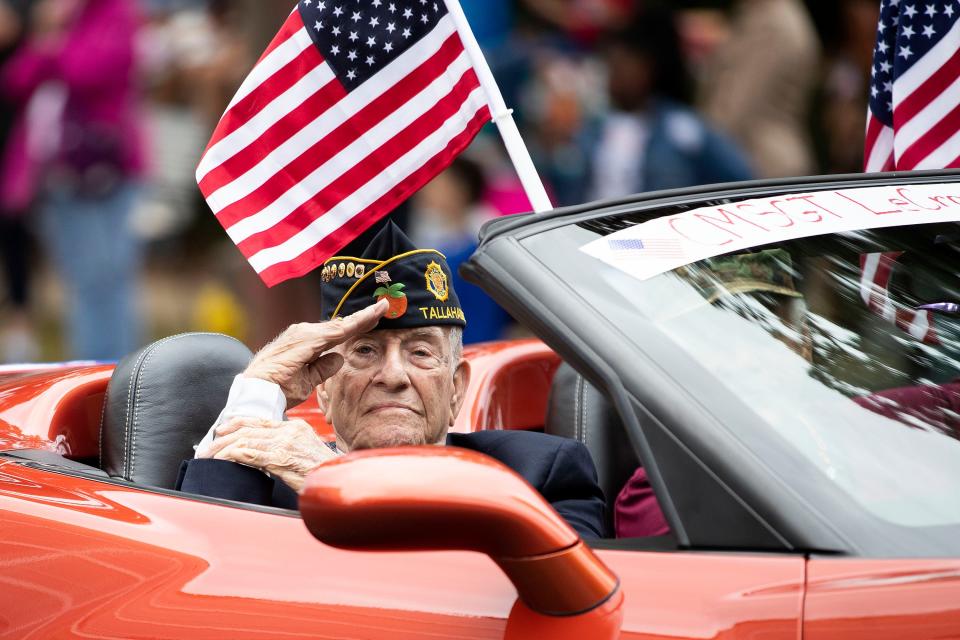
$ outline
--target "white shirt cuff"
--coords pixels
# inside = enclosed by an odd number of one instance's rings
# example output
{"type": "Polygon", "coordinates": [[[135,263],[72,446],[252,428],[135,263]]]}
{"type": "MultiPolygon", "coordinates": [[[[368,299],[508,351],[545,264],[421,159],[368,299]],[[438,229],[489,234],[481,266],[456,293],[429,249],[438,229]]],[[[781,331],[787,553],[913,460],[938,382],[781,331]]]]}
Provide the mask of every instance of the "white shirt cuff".
{"type": "Polygon", "coordinates": [[[215,422],[201,441],[195,448],[198,453],[211,445],[215,437],[215,428],[231,417],[241,416],[279,421],[283,419],[286,406],[286,399],[279,385],[268,381],[257,378],[246,377],[241,374],[235,377],[229,392],[226,404],[215,422]]]}

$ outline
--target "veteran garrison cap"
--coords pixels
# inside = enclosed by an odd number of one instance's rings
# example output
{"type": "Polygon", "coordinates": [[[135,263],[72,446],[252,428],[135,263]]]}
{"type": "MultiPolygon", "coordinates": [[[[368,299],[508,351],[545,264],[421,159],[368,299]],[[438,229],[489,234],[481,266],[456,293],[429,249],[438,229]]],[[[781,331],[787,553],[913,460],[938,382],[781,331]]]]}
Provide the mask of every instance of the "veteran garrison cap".
{"type": "Polygon", "coordinates": [[[391,306],[378,325],[377,329],[405,328],[436,325],[465,326],[466,320],[456,293],[453,289],[450,269],[442,253],[433,249],[418,249],[404,233],[391,221],[373,238],[361,257],[335,256],[326,261],[322,268],[321,307],[323,320],[346,316],[362,309],[385,297],[391,306]]]}

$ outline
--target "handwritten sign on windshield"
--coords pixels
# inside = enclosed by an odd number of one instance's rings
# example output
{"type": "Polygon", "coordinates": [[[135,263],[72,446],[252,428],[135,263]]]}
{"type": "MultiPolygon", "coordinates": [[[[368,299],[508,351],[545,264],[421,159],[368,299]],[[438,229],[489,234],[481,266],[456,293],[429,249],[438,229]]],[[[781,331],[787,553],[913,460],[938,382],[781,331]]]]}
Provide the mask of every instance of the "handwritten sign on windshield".
{"type": "Polygon", "coordinates": [[[581,250],[640,279],[646,279],[707,258],[787,240],[833,233],[922,223],[960,221],[960,183],[903,185],[809,192],[754,199],[696,209],[656,219],[621,230],[583,246],[581,250]]]}

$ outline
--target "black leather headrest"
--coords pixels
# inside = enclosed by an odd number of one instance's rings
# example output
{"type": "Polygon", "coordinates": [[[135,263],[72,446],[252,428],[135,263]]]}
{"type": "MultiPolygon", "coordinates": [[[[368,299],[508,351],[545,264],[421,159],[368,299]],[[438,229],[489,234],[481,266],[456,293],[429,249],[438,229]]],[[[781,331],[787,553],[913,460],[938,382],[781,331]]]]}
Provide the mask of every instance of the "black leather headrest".
{"type": "Polygon", "coordinates": [[[605,396],[587,381],[568,364],[563,363],[556,371],[551,387],[545,422],[545,432],[578,440],[586,445],[591,454],[598,472],[598,480],[609,505],[612,505],[621,488],[640,464],[617,412],[605,396]]]}
{"type": "Polygon", "coordinates": [[[207,432],[224,406],[233,378],[245,368],[252,356],[248,348],[236,339],[221,334],[203,333],[186,333],[162,339],[126,357],[119,362],[108,385],[100,428],[100,467],[111,476],[142,484],[167,488],[174,488],[180,461],[194,456],[193,448],[207,432]]]}

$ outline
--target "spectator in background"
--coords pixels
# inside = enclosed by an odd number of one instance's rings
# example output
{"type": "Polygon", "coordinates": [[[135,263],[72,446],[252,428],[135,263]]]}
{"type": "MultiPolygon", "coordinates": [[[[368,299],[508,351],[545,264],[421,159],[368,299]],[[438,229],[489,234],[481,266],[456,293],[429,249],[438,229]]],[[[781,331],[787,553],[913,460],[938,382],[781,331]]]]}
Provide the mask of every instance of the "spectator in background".
{"type": "Polygon", "coordinates": [[[506,43],[511,34],[514,21],[514,2],[510,0],[462,0],[460,3],[478,43],[487,55],[506,43]]]}
{"type": "Polygon", "coordinates": [[[843,0],[838,3],[822,7],[823,20],[829,22],[836,36],[829,39],[829,43],[819,121],[824,168],[825,173],[855,173],[863,170],[864,118],[868,106],[870,81],[880,4],[872,0],[843,0]]]}
{"type": "Polygon", "coordinates": [[[253,63],[248,44],[240,28],[241,21],[236,3],[232,0],[209,0],[206,13],[211,30],[211,49],[206,56],[198,56],[194,64],[186,68],[190,79],[189,90],[194,97],[199,111],[212,128],[216,125],[253,63]]]}
{"type": "Polygon", "coordinates": [[[583,203],[586,196],[584,192],[585,176],[589,175],[590,151],[582,141],[581,132],[590,114],[599,112],[595,97],[603,94],[603,85],[596,80],[602,74],[592,59],[580,61],[567,56],[557,56],[541,63],[533,80],[528,86],[525,98],[525,108],[533,117],[528,128],[528,144],[534,163],[547,186],[555,206],[567,206],[583,203]]]}
{"type": "Polygon", "coordinates": [[[27,116],[20,142],[6,160],[3,186],[25,198],[37,196],[41,215],[42,234],[66,287],[69,304],[68,325],[72,356],[82,358],[115,359],[134,349],[140,338],[134,297],[140,262],[140,250],[128,222],[137,198],[137,181],[144,169],[137,94],[134,40],[140,22],[135,0],[38,0],[32,7],[31,25],[25,41],[3,69],[0,85],[23,105],[27,116]]]}
{"type": "Polygon", "coordinates": [[[449,167],[421,189],[414,198],[411,215],[411,238],[416,245],[434,247],[445,255],[452,274],[451,287],[458,292],[460,303],[467,320],[463,338],[465,344],[500,339],[511,324],[510,316],[479,288],[464,281],[459,273],[459,266],[469,258],[478,245],[478,231],[483,223],[497,216],[497,212],[483,202],[487,186],[486,178],[480,165],[460,155],[449,167]]]}
{"type": "Polygon", "coordinates": [[[587,133],[592,169],[584,200],[620,197],[637,192],[748,179],[752,176],[749,166],[736,146],[708,126],[692,111],[682,104],[688,99],[690,82],[681,50],[672,12],[664,9],[640,12],[632,25],[611,33],[606,40],[607,87],[611,110],[593,131],[587,133]]]}
{"type": "Polygon", "coordinates": [[[736,4],[732,28],[727,40],[707,63],[702,81],[700,101],[701,111],[710,122],[733,137],[747,153],[757,176],[766,178],[816,174],[813,150],[807,133],[808,115],[819,70],[820,45],[811,18],[800,0],[740,0],[736,4]]]}
{"type": "MultiPolygon", "coordinates": [[[[0,362],[26,362],[38,359],[40,354],[31,327],[28,314],[29,298],[29,249],[32,241],[25,221],[28,203],[11,201],[0,192],[0,259],[2,263],[7,306],[2,334],[0,334],[0,362]]],[[[14,53],[21,40],[29,9],[29,0],[0,0],[0,67],[14,53]]],[[[0,96],[0,155],[6,149],[20,112],[16,103],[0,96]]]]}
{"type": "Polygon", "coordinates": [[[629,23],[636,13],[640,4],[637,0],[524,0],[528,10],[534,14],[560,30],[573,42],[585,47],[592,47],[603,33],[629,23]]]}

